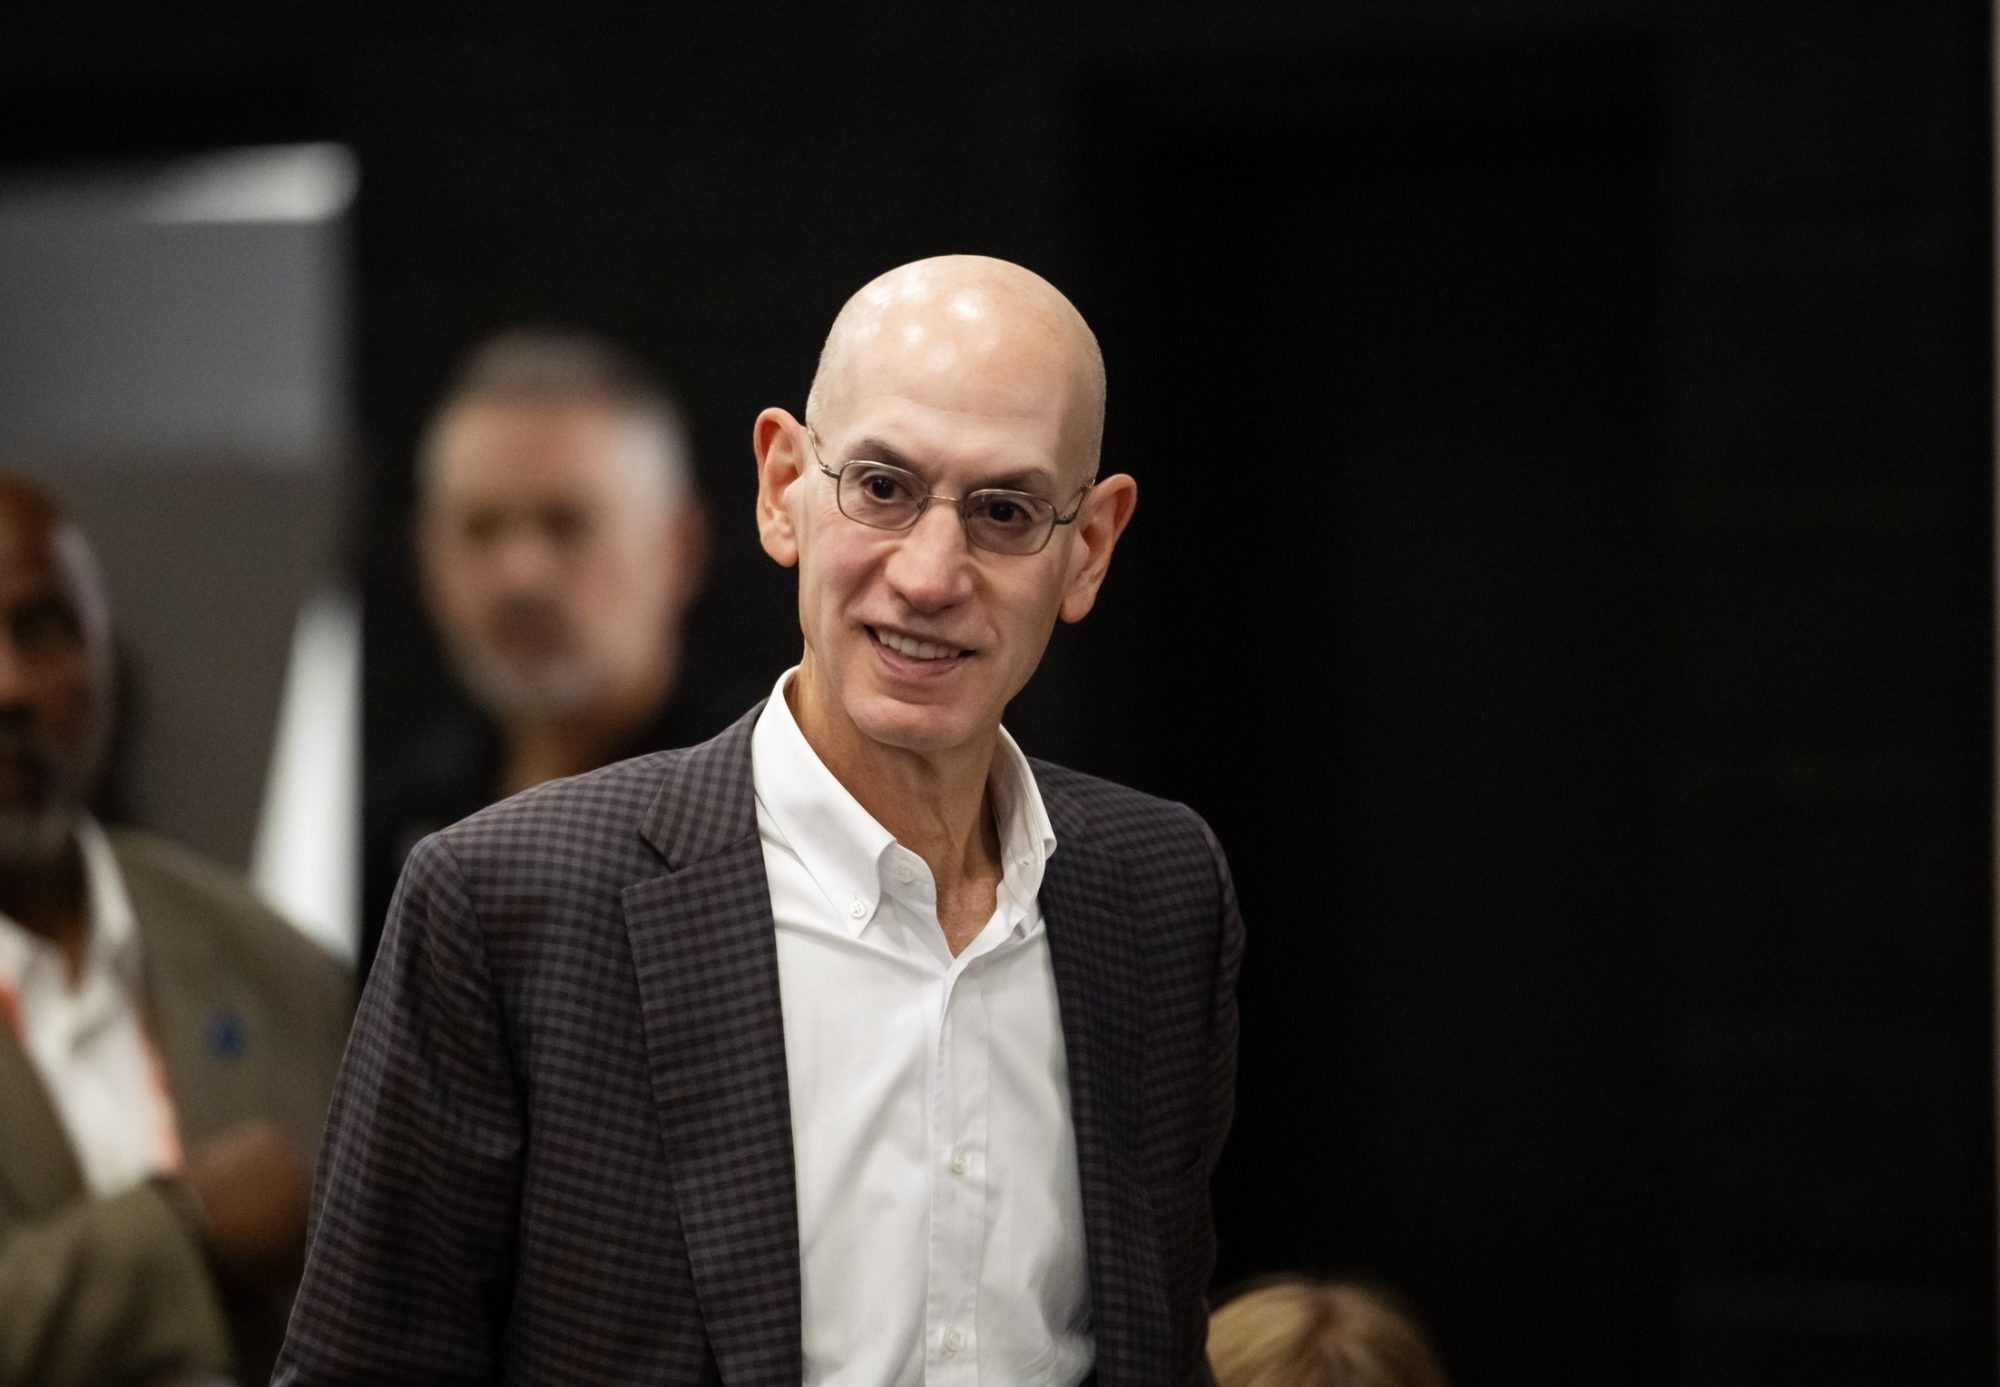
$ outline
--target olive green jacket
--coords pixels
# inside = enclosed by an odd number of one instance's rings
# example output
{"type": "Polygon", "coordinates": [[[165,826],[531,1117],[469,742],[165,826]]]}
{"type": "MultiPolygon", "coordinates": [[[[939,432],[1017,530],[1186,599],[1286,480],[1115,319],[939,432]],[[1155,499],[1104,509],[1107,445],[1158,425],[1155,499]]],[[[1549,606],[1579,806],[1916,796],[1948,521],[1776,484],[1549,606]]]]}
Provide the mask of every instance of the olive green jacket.
{"type": "MultiPolygon", "coordinates": [[[[123,1387],[225,1376],[261,1383],[278,1350],[292,1285],[224,1291],[215,1284],[188,1223],[158,1186],[145,1185],[112,1198],[92,1199],[39,1074],[12,1032],[0,1025],[0,1387],[123,1387]]],[[[145,835],[115,830],[109,837],[136,919],[148,1019],[177,1112],[182,1143],[188,1151],[240,1121],[258,1116],[276,1122],[310,1155],[317,1150],[326,1104],[351,1015],[352,975],[250,895],[237,878],[192,854],[145,835]]]]}

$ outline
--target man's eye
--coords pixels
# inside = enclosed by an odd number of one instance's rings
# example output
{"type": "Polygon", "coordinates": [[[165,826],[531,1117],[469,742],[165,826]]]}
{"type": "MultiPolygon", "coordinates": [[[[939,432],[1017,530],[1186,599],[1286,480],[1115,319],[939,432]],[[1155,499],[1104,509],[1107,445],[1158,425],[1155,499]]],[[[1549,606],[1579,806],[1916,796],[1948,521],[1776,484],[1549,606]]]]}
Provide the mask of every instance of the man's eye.
{"type": "Polygon", "coordinates": [[[1032,527],[1038,519],[1035,500],[1025,496],[998,494],[981,498],[978,510],[981,519],[990,526],[1005,529],[1023,529],[1032,527]]]}
{"type": "Polygon", "coordinates": [[[502,528],[503,520],[497,512],[479,511],[461,517],[458,531],[464,540],[475,545],[488,545],[498,538],[502,528]]]}
{"type": "Polygon", "coordinates": [[[24,606],[14,614],[12,623],[14,638],[23,648],[44,649],[73,642],[81,635],[81,623],[75,611],[67,603],[51,599],[24,606]]]}
{"type": "Polygon", "coordinates": [[[579,509],[559,508],[546,509],[539,518],[541,532],[548,541],[557,545],[568,545],[577,543],[586,537],[590,528],[590,518],[579,509]]]}
{"type": "Polygon", "coordinates": [[[856,466],[854,486],[862,500],[873,506],[890,507],[906,505],[919,494],[910,479],[885,468],[856,466]]]}

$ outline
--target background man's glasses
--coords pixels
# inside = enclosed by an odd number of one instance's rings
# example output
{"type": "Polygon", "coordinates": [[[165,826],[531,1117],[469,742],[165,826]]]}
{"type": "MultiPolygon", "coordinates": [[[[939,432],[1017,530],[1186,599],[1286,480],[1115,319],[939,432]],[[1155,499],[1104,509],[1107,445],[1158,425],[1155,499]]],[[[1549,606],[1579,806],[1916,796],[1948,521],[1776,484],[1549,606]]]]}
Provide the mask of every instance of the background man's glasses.
{"type": "Polygon", "coordinates": [[[1077,505],[1067,514],[1059,514],[1052,502],[1031,493],[998,489],[976,490],[958,498],[930,493],[922,479],[904,468],[867,459],[853,459],[833,469],[819,455],[816,435],[807,430],[820,471],[836,481],[836,502],[843,516],[868,527],[891,531],[911,530],[934,499],[954,504],[970,544],[988,552],[1012,555],[1032,555],[1046,548],[1056,525],[1072,523],[1081,509],[1082,494],[1095,484],[1094,476],[1079,489],[1077,505]]]}

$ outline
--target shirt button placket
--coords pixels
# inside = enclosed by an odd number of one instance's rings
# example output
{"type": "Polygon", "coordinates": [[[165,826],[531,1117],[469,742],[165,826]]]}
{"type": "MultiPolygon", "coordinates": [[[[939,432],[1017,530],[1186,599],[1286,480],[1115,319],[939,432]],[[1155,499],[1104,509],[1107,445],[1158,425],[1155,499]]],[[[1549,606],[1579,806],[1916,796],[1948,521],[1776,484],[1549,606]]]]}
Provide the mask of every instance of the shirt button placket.
{"type": "MultiPolygon", "coordinates": [[[[933,1387],[970,1387],[976,1382],[977,1360],[965,1352],[968,1345],[966,1326],[978,1268],[963,1227],[960,1183],[939,1173],[930,1180],[930,1256],[927,1280],[926,1335],[928,1366],[925,1381],[933,1387]]],[[[958,1126],[960,1093],[958,990],[951,975],[941,978],[936,1041],[930,1061],[930,1128],[933,1152],[946,1152],[941,1163],[948,1168],[958,1126]]]]}
{"type": "Polygon", "coordinates": [[[937,1205],[947,1217],[957,1266],[938,1347],[946,1370],[936,1381],[941,1385],[972,1387],[981,1377],[975,1324],[979,1313],[981,1253],[985,1243],[984,1192],[979,1175],[988,1095],[988,1034],[983,970],[976,965],[962,969],[950,1001],[947,1045],[950,1084],[943,1107],[949,1117],[940,1135],[941,1187],[937,1205]]]}

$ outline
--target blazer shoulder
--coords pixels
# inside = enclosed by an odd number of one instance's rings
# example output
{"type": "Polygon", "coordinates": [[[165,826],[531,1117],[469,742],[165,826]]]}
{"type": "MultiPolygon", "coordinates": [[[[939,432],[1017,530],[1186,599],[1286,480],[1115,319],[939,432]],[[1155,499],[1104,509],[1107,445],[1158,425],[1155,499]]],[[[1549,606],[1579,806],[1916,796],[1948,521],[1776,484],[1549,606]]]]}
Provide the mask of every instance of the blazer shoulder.
{"type": "Polygon", "coordinates": [[[685,750],[649,753],[580,774],[545,782],[487,806],[441,830],[438,835],[458,853],[475,853],[490,840],[504,840],[511,848],[526,847],[569,829],[637,820],[685,750]]]}
{"type": "Polygon", "coordinates": [[[306,996],[345,998],[353,991],[352,972],[252,892],[241,875],[200,854],[148,832],[123,827],[106,831],[143,937],[164,931],[199,932],[208,944],[224,946],[217,953],[271,981],[306,996]]]}
{"type": "Polygon", "coordinates": [[[1202,844],[1213,846],[1215,837],[1199,814],[1189,806],[1046,761],[1031,759],[1030,764],[1059,839],[1067,833],[1081,834],[1109,846],[1162,841],[1192,847],[1202,844]]]}
{"type": "Polygon", "coordinates": [[[761,703],[723,733],[699,745],[648,753],[579,775],[546,782],[471,815],[433,836],[475,877],[499,863],[516,878],[527,866],[624,859],[648,843],[667,853],[691,825],[701,833],[729,834],[755,825],[748,739],[761,703]]]}

